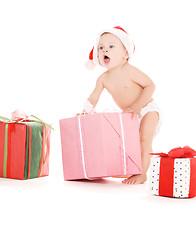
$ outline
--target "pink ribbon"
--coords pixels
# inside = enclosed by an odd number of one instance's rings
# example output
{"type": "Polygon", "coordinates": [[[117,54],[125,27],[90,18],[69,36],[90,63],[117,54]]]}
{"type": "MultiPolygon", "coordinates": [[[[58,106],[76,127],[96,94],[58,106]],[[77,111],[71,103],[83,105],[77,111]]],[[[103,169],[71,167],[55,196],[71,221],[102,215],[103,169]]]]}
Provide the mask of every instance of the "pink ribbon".
{"type": "Polygon", "coordinates": [[[20,110],[15,110],[15,111],[11,113],[11,120],[15,121],[19,121],[24,120],[28,118],[28,114],[27,116],[26,113],[20,110]]]}

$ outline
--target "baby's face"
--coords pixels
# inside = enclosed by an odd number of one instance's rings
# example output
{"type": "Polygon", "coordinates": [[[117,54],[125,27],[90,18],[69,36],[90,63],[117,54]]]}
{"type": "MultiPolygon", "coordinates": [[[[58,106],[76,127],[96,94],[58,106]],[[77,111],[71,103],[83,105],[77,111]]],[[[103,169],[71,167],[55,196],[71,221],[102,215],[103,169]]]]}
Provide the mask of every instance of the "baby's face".
{"type": "Polygon", "coordinates": [[[98,48],[98,57],[99,61],[102,66],[107,68],[110,69],[114,68],[122,64],[127,61],[128,57],[128,54],[124,46],[120,40],[119,38],[112,34],[108,33],[104,33],[100,38],[98,48]]]}

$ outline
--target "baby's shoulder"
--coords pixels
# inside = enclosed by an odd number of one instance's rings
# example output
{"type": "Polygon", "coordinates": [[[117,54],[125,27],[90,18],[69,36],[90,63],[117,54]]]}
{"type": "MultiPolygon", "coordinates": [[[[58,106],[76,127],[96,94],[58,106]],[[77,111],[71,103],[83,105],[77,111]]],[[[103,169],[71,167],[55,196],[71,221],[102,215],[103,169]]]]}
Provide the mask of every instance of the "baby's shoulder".
{"type": "Polygon", "coordinates": [[[108,77],[108,75],[107,71],[103,73],[98,77],[98,79],[99,81],[104,82],[104,79],[105,81],[108,77]]]}
{"type": "Polygon", "coordinates": [[[129,75],[134,77],[135,76],[139,74],[140,76],[143,72],[141,70],[134,66],[129,64],[127,70],[127,71],[129,74],[129,75]]]}
{"type": "Polygon", "coordinates": [[[104,86],[104,81],[105,83],[106,76],[105,72],[101,74],[98,78],[96,82],[97,85],[101,85],[104,86]]]}
{"type": "Polygon", "coordinates": [[[139,71],[140,71],[138,68],[132,65],[128,64],[127,66],[127,70],[132,73],[139,71]]]}

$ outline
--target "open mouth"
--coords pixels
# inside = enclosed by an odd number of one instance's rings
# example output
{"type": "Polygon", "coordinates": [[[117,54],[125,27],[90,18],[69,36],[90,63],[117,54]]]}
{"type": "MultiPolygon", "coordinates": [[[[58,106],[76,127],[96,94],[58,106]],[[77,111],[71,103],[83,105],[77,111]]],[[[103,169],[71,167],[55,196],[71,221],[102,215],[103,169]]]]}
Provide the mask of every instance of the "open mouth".
{"type": "Polygon", "coordinates": [[[106,63],[106,64],[110,62],[110,58],[106,55],[104,55],[104,63],[106,63]]]}

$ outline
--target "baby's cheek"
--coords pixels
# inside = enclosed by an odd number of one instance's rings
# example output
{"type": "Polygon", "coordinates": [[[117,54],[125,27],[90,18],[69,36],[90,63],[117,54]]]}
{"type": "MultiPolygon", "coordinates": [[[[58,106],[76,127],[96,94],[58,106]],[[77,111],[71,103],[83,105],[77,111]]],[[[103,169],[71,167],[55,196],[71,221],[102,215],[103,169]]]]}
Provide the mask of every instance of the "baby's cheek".
{"type": "Polygon", "coordinates": [[[103,65],[103,63],[102,59],[98,57],[99,64],[102,65],[103,65]]]}

